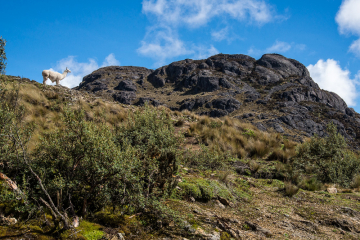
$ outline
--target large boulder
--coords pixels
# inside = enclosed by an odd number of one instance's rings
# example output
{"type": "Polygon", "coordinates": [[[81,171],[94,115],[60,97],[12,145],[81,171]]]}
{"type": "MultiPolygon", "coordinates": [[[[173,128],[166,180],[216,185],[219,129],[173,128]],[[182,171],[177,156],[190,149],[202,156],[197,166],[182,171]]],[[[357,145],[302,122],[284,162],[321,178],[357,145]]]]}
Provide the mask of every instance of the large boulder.
{"type": "Polygon", "coordinates": [[[123,80],[125,81],[121,81],[117,87],[116,86],[115,90],[130,91],[134,91],[134,93],[137,89],[136,85],[135,84],[135,83],[130,80],[123,80]]]}
{"type": "Polygon", "coordinates": [[[114,94],[113,95],[114,100],[119,102],[125,104],[129,105],[133,103],[133,102],[136,98],[136,94],[133,92],[125,91],[121,91],[114,94]]]}
{"type": "Polygon", "coordinates": [[[214,108],[227,111],[229,113],[230,113],[240,108],[241,104],[239,101],[233,98],[218,98],[220,99],[216,99],[206,104],[206,107],[209,108],[214,108]]]}
{"type": "Polygon", "coordinates": [[[265,54],[255,63],[258,65],[271,69],[275,70],[285,78],[290,77],[288,76],[293,76],[310,77],[310,75],[307,69],[304,65],[297,61],[292,59],[290,59],[278,54],[265,54]]]}

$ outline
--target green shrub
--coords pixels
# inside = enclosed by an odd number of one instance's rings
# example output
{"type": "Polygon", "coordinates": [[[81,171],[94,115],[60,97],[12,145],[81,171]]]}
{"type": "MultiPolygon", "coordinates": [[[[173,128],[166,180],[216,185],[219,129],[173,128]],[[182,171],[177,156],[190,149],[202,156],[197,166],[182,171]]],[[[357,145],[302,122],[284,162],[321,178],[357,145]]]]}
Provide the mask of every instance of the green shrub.
{"type": "Polygon", "coordinates": [[[189,178],[187,182],[181,182],[177,185],[181,188],[181,192],[177,195],[181,197],[186,196],[191,196],[195,198],[196,199],[204,201],[209,201],[214,198],[219,197],[225,198],[226,199],[231,200],[233,197],[229,189],[224,185],[215,180],[209,180],[198,178],[194,179],[190,179],[189,178]]]}
{"type": "Polygon", "coordinates": [[[319,180],[315,177],[306,177],[302,179],[299,184],[299,187],[305,190],[312,191],[317,191],[321,189],[322,187],[322,183],[318,181],[319,180]]]}
{"type": "Polygon", "coordinates": [[[141,186],[144,199],[156,198],[171,194],[172,191],[176,184],[174,176],[178,169],[178,158],[180,154],[178,150],[178,146],[183,141],[183,137],[179,135],[175,135],[172,119],[164,110],[160,111],[145,104],[143,111],[137,110],[134,114],[129,114],[129,118],[127,123],[121,126],[116,129],[116,142],[120,149],[128,148],[128,144],[134,148],[137,161],[136,169],[131,171],[136,171],[137,180],[141,186]]]}
{"type": "Polygon", "coordinates": [[[353,152],[349,150],[345,140],[343,136],[337,132],[337,127],[331,122],[327,127],[328,136],[324,138],[314,137],[308,142],[306,142],[298,146],[297,151],[297,155],[291,160],[291,164],[296,172],[299,172],[305,174],[314,174],[322,183],[336,183],[344,187],[348,187],[356,174],[358,174],[360,169],[360,160],[353,152]]]}
{"type": "Polygon", "coordinates": [[[355,188],[359,188],[360,186],[360,175],[358,174],[359,175],[355,175],[351,184],[351,187],[355,188]]]}

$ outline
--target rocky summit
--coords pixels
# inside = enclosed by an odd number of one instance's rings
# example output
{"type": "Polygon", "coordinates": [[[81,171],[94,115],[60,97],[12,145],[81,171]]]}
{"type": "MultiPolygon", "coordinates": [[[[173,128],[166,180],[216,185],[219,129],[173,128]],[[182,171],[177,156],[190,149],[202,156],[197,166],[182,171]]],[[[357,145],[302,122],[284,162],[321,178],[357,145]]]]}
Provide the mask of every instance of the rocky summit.
{"type": "Polygon", "coordinates": [[[147,102],[155,106],[163,105],[177,111],[188,110],[203,115],[214,117],[228,116],[241,119],[254,125],[262,131],[275,131],[283,134],[289,138],[300,141],[305,137],[317,135],[322,137],[326,135],[326,126],[329,122],[333,122],[355,150],[359,148],[360,124],[360,115],[346,105],[344,100],[335,93],[320,89],[311,77],[306,67],[298,61],[276,54],[265,54],[258,60],[242,54],[219,54],[203,60],[195,60],[187,59],[169,64],[154,70],[141,67],[128,67],[114,66],[101,68],[86,76],[76,90],[91,92],[105,98],[114,100],[124,104],[142,105],[147,102]]]}

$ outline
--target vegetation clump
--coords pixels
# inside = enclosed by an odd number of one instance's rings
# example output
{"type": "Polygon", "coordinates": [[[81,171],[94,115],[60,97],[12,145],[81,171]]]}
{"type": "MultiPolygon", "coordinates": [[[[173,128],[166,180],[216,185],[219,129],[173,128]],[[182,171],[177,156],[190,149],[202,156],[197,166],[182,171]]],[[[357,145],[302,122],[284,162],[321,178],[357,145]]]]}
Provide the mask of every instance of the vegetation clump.
{"type": "Polygon", "coordinates": [[[360,158],[353,152],[349,149],[345,139],[337,130],[337,127],[331,122],[327,127],[328,136],[324,138],[320,138],[316,136],[311,138],[310,141],[304,143],[298,146],[297,153],[295,157],[290,161],[294,171],[294,174],[311,175],[315,176],[319,180],[324,183],[333,183],[338,184],[343,187],[349,187],[353,179],[360,172],[360,158]]]}

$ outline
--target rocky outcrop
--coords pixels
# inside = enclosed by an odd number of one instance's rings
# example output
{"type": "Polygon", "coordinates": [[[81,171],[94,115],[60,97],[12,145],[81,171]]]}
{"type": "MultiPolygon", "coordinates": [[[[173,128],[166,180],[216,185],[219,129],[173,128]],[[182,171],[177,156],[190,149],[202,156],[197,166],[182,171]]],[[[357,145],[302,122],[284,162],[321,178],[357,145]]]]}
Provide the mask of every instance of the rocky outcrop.
{"type": "Polygon", "coordinates": [[[337,125],[339,132],[351,141],[360,142],[360,115],[350,108],[346,104],[337,94],[323,90],[314,82],[305,66],[296,60],[287,58],[278,54],[265,54],[258,60],[242,54],[219,54],[202,60],[195,60],[187,59],[175,62],[154,70],[138,67],[122,67],[116,66],[101,68],[84,77],[83,82],[75,89],[91,92],[101,96],[105,96],[124,104],[144,105],[146,103],[156,106],[164,105],[173,110],[189,110],[201,115],[207,115],[213,117],[232,116],[253,124],[263,131],[274,131],[292,136],[326,136],[326,125],[331,121],[337,125]]]}

